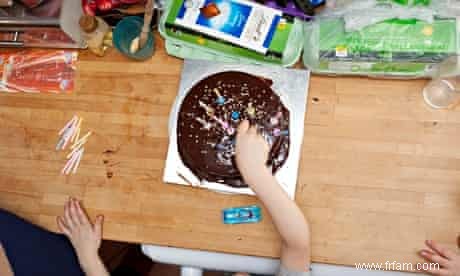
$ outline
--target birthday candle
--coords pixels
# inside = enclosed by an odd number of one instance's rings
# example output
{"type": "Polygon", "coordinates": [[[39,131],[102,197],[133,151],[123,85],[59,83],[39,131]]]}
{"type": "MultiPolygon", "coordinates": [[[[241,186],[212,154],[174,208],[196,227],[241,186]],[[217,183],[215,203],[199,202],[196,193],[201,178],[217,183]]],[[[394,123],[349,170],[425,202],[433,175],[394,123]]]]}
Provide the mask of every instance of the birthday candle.
{"type": "MultiPolygon", "coordinates": [[[[67,156],[67,159],[71,158],[71,157],[83,147],[84,143],[79,143],[81,144],[77,144],[79,145],[73,149],[67,156]]],[[[86,140],[85,141],[86,143],[86,140]]]]}
{"type": "Polygon", "coordinates": [[[220,124],[225,131],[230,135],[234,134],[235,131],[234,128],[230,127],[228,123],[217,117],[218,116],[213,115],[212,118],[214,120],[220,124]]]}
{"type": "Polygon", "coordinates": [[[64,132],[63,137],[64,142],[61,148],[61,149],[65,149],[69,141],[70,141],[73,134],[75,130],[76,125],[74,123],[71,127],[64,132]]]}
{"type": "Polygon", "coordinates": [[[227,122],[225,122],[221,119],[214,115],[211,117],[220,124],[221,124],[221,126],[225,129],[227,129],[229,126],[227,122]]]}
{"type": "Polygon", "coordinates": [[[64,139],[62,138],[60,138],[57,144],[55,149],[58,150],[60,150],[64,142],[64,139]]]}
{"type": "Polygon", "coordinates": [[[76,163],[83,149],[81,149],[81,150],[77,152],[71,160],[73,159],[73,160],[66,169],[64,173],[64,174],[69,175],[72,169],[76,163]]]}
{"type": "Polygon", "coordinates": [[[216,95],[219,99],[220,96],[221,98],[222,96],[217,88],[213,88],[215,89],[213,90],[216,95]]]}
{"type": "Polygon", "coordinates": [[[61,171],[61,174],[67,174],[66,172],[71,164],[73,164],[78,157],[78,155],[76,154],[74,154],[71,159],[68,160],[64,167],[61,171]]]}
{"type": "Polygon", "coordinates": [[[204,108],[207,114],[213,114],[214,110],[215,109],[213,109],[201,101],[199,101],[199,105],[203,108],[204,108]]]}
{"type": "Polygon", "coordinates": [[[71,146],[71,149],[73,149],[79,146],[79,144],[83,144],[86,143],[87,139],[92,133],[90,130],[89,132],[77,141],[71,146]]]}
{"type": "Polygon", "coordinates": [[[74,130],[71,138],[71,142],[73,143],[76,139],[78,133],[79,133],[82,121],[82,118],[79,118],[77,123],[76,124],[75,132],[74,130]]]}
{"type": "Polygon", "coordinates": [[[217,98],[216,102],[220,105],[226,104],[225,103],[226,100],[225,99],[220,93],[219,89],[215,88],[213,90],[217,97],[217,98]]]}
{"type": "Polygon", "coordinates": [[[203,127],[203,128],[207,129],[211,128],[211,124],[205,120],[201,118],[197,117],[196,120],[197,121],[201,123],[203,127]]]}
{"type": "Polygon", "coordinates": [[[78,155],[78,157],[75,163],[74,167],[72,171],[72,174],[75,174],[76,173],[78,168],[84,152],[84,149],[81,149],[78,155]]]}
{"type": "Polygon", "coordinates": [[[74,123],[78,118],[75,114],[70,121],[66,123],[66,125],[59,131],[59,135],[61,135],[68,129],[72,126],[73,126],[74,123]]]}

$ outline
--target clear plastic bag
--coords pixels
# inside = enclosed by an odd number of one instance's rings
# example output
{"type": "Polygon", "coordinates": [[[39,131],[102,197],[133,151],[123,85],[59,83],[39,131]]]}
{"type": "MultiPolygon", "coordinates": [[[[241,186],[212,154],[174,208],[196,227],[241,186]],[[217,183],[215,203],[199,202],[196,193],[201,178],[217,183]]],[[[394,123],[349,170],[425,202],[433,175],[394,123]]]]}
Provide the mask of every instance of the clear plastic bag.
{"type": "Polygon", "coordinates": [[[459,23],[455,17],[442,17],[430,6],[402,6],[394,3],[390,0],[369,0],[365,1],[345,0],[346,4],[342,8],[330,7],[313,22],[305,23],[305,34],[306,40],[303,58],[303,63],[314,72],[332,75],[362,75],[376,77],[411,78],[421,78],[433,75],[437,65],[446,59],[460,54],[459,23]]]}
{"type": "Polygon", "coordinates": [[[74,82],[76,70],[75,65],[78,54],[76,51],[57,50],[24,50],[26,51],[0,53],[0,91],[9,92],[19,92],[38,93],[42,92],[57,93],[68,93],[74,90],[74,82]]]}

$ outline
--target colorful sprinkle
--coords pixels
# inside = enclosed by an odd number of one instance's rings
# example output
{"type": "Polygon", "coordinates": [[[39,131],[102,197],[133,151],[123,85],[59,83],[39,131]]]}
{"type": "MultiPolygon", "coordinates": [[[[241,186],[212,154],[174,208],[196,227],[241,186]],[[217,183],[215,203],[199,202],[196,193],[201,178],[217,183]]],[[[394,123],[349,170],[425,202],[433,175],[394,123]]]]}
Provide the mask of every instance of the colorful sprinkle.
{"type": "Polygon", "coordinates": [[[284,130],[280,132],[280,135],[283,136],[288,136],[289,135],[289,131],[288,130],[284,130]]]}
{"type": "Polygon", "coordinates": [[[233,111],[231,114],[232,121],[233,120],[239,120],[240,116],[240,113],[237,111],[233,111]]]}
{"type": "Polygon", "coordinates": [[[254,107],[253,108],[252,103],[249,103],[248,107],[247,107],[246,111],[251,118],[253,118],[255,115],[256,111],[254,107]]]}
{"type": "Polygon", "coordinates": [[[219,96],[216,101],[217,104],[220,105],[224,105],[226,101],[224,97],[223,96],[219,96]]]}

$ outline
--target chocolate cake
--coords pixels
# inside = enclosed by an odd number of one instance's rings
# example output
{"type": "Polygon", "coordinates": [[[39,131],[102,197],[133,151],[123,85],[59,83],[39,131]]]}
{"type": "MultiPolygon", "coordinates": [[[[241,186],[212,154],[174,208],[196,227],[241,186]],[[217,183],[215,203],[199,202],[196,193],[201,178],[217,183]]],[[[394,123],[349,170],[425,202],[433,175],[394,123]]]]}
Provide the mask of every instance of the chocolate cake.
{"type": "Polygon", "coordinates": [[[212,75],[200,81],[188,92],[179,109],[177,129],[177,136],[178,150],[183,162],[197,177],[211,182],[224,183],[233,187],[247,187],[242,178],[236,166],[234,159],[236,130],[242,120],[247,119],[256,126],[271,148],[267,164],[274,174],[284,164],[288,156],[290,143],[289,134],[289,111],[283,104],[278,96],[271,88],[272,81],[245,73],[233,71],[228,71],[212,75]]]}

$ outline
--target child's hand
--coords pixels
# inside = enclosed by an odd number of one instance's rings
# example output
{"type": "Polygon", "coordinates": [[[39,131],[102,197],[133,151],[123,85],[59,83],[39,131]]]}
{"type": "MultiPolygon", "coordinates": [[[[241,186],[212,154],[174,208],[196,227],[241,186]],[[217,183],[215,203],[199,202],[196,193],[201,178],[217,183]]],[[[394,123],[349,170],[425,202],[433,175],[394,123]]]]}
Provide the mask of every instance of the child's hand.
{"type": "Polygon", "coordinates": [[[440,265],[440,269],[432,268],[425,271],[431,275],[442,276],[460,276],[460,256],[454,252],[441,246],[433,241],[425,241],[427,248],[420,251],[420,255],[427,261],[431,263],[436,263],[440,265]]]}
{"type": "Polygon", "coordinates": [[[236,162],[238,167],[240,171],[244,177],[249,175],[252,173],[256,173],[261,170],[265,169],[265,165],[268,159],[269,149],[268,145],[262,136],[258,134],[255,126],[250,126],[249,122],[246,120],[239,125],[237,132],[236,141],[236,162]]]}
{"type": "Polygon", "coordinates": [[[79,202],[75,199],[70,198],[64,207],[64,217],[57,217],[57,223],[60,229],[68,238],[71,242],[76,252],[81,265],[84,270],[90,270],[99,259],[98,251],[101,244],[102,232],[103,216],[97,216],[94,226],[89,220],[88,217],[83,210],[79,202]]]}

